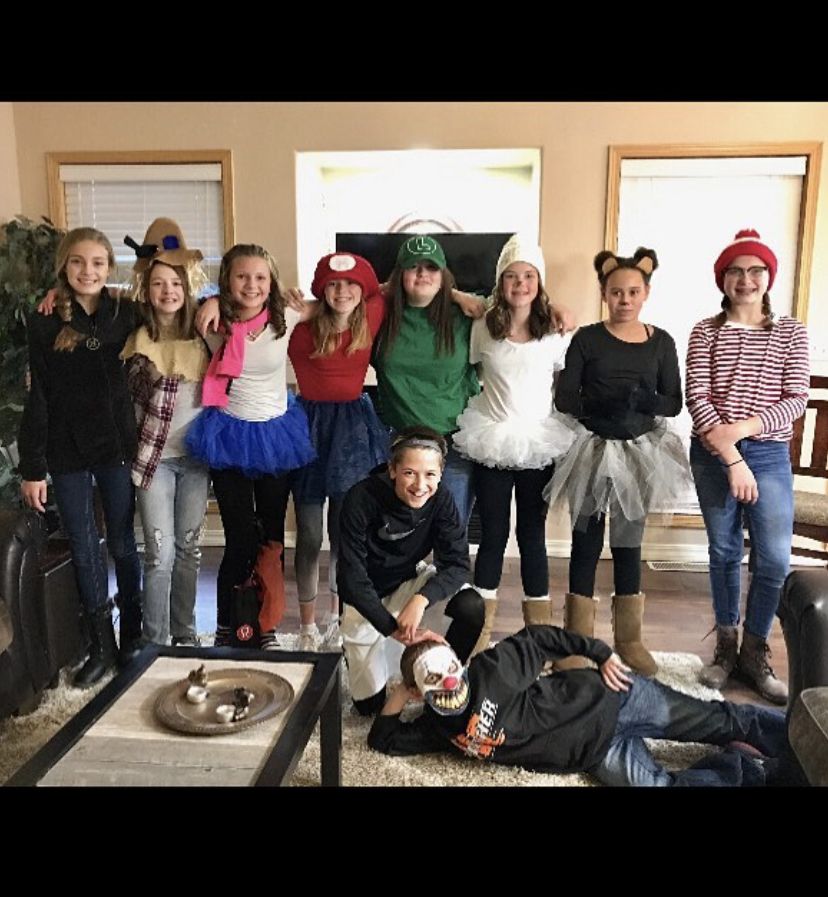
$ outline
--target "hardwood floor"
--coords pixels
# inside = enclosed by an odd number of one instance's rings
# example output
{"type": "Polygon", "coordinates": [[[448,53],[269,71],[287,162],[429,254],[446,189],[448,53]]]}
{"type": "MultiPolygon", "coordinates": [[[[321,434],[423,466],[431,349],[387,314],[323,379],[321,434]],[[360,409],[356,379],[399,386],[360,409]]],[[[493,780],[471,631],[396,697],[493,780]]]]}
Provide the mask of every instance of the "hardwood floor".
{"type": "MultiPolygon", "coordinates": [[[[642,573],[642,589],[647,595],[644,619],[644,640],[650,650],[696,653],[707,663],[712,659],[716,636],[705,637],[713,625],[708,573],[652,571],[644,563],[642,573]]],[[[499,593],[500,597],[493,638],[502,638],[523,627],[518,559],[507,559],[499,593]]],[[[209,547],[204,549],[197,597],[197,621],[199,632],[213,632],[215,627],[215,580],[223,548],[209,547]]],[[[595,635],[612,644],[611,608],[612,578],[612,562],[601,560],[596,579],[596,594],[601,598],[597,610],[595,635]]],[[[550,589],[554,603],[554,624],[562,625],[563,596],[568,582],[568,559],[550,558],[550,589]]],[[[299,621],[297,596],[293,568],[293,549],[286,549],[287,609],[278,629],[284,632],[298,632],[299,621]]],[[[780,678],[787,679],[787,653],[780,625],[776,621],[769,641],[774,669],[780,678]]],[[[766,703],[739,682],[728,685],[724,693],[729,700],[766,703]]],[[[321,587],[317,615],[319,620],[327,606],[328,590],[321,587]]],[[[327,584],[327,552],[323,552],[319,582],[327,584]]]]}

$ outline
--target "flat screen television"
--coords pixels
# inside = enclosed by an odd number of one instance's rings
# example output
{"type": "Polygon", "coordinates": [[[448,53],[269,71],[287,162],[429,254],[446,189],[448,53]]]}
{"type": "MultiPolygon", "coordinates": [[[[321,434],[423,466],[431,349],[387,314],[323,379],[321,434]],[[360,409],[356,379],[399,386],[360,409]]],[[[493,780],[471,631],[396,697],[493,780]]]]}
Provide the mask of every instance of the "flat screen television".
{"type": "MultiPolygon", "coordinates": [[[[454,276],[458,289],[487,296],[492,292],[497,260],[503,246],[513,234],[507,233],[435,233],[427,235],[438,241],[445,253],[448,267],[454,276]]],[[[371,263],[381,283],[387,281],[394,266],[399,247],[413,234],[409,233],[384,233],[346,232],[336,234],[336,250],[360,255],[371,263]]]]}

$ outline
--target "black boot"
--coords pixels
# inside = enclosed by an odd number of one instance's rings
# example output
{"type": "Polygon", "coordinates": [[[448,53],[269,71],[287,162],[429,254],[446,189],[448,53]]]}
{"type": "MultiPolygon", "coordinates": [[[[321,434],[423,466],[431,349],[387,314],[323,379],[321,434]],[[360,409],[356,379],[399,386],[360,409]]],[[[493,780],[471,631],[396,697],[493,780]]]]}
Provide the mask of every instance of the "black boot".
{"type": "Polygon", "coordinates": [[[119,628],[119,641],[118,658],[120,665],[125,665],[135,657],[145,645],[142,639],[142,611],[141,598],[139,594],[130,600],[122,601],[119,597],[115,597],[120,611],[119,628]]]}
{"type": "Polygon", "coordinates": [[[110,604],[106,603],[87,616],[87,622],[90,632],[91,644],[88,660],[75,676],[74,685],[80,688],[88,688],[97,682],[115,665],[118,653],[112,621],[110,604]]]}

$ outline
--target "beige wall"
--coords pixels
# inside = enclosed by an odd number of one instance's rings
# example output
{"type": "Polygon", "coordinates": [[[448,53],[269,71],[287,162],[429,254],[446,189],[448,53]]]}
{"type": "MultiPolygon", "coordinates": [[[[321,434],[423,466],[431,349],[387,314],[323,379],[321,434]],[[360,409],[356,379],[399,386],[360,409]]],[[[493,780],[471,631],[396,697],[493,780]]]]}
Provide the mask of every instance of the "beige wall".
{"type": "MultiPolygon", "coordinates": [[[[599,303],[590,260],[604,244],[607,150],[610,144],[706,143],[727,144],[816,141],[828,143],[828,103],[516,103],[408,104],[404,103],[126,104],[13,103],[14,121],[9,121],[8,104],[0,104],[0,138],[16,138],[20,204],[24,213],[34,218],[48,212],[44,157],[47,151],[229,148],[233,152],[237,240],[260,242],[277,254],[288,283],[297,283],[294,155],[297,151],[433,148],[540,147],[542,152],[541,236],[553,295],[577,311],[583,324],[599,318],[599,303]]],[[[808,322],[814,338],[825,345],[828,337],[828,151],[823,156],[808,322]]],[[[647,539],[653,544],[682,542],[701,548],[704,532],[675,533],[652,528],[647,539]]],[[[0,215],[6,202],[15,203],[13,180],[0,163],[0,215]]],[[[550,520],[549,539],[568,548],[566,527],[550,520]]]]}
{"type": "MultiPolygon", "coordinates": [[[[737,143],[828,140],[828,104],[822,103],[528,103],[415,104],[411,103],[227,103],[135,104],[13,103],[23,212],[33,217],[46,213],[45,152],[60,150],[168,149],[231,148],[234,160],[237,239],[259,241],[277,253],[288,281],[296,282],[295,191],[294,152],[320,150],[539,146],[543,155],[541,238],[547,260],[547,278],[557,297],[581,312],[582,321],[597,319],[599,309],[590,258],[603,246],[606,187],[607,147],[611,144],[656,143],[737,143]]],[[[828,320],[828,254],[820,251],[828,238],[828,201],[819,203],[809,319],[813,322],[828,320]]],[[[828,175],[822,170],[822,192],[828,197],[828,175]]],[[[4,135],[3,112],[0,108],[0,136],[4,135]]]]}
{"type": "Polygon", "coordinates": [[[21,211],[21,199],[17,157],[17,143],[15,129],[13,104],[9,102],[0,102],[0,221],[6,221],[21,211]]]}

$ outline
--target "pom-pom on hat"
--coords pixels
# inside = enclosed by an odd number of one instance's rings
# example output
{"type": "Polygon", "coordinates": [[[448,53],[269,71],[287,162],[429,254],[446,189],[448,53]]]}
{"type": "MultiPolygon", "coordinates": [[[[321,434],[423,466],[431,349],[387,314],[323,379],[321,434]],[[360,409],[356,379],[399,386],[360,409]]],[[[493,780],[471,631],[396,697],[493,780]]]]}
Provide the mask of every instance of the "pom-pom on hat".
{"type": "Polygon", "coordinates": [[[316,267],[311,289],[312,294],[320,300],[324,299],[324,289],[329,282],[340,279],[349,280],[359,284],[365,297],[373,295],[379,291],[379,284],[372,265],[364,258],[350,253],[339,252],[326,255],[320,259],[316,267]]]}
{"type": "Polygon", "coordinates": [[[442,270],[447,267],[446,258],[443,250],[439,243],[431,237],[424,235],[416,235],[407,239],[401,246],[398,253],[396,263],[399,268],[406,269],[414,267],[419,263],[429,261],[433,263],[442,270]]]}
{"type": "Polygon", "coordinates": [[[160,261],[171,266],[183,266],[191,261],[204,259],[201,251],[188,249],[179,225],[173,219],[161,217],[154,220],[149,226],[141,246],[129,236],[124,237],[124,243],[135,251],[138,257],[133,267],[135,273],[140,273],[147,269],[152,262],[160,261]]]}
{"type": "Polygon", "coordinates": [[[775,279],[778,263],[775,254],[761,239],[757,231],[750,229],[738,231],[733,241],[723,250],[714,264],[715,282],[720,291],[724,292],[724,272],[738,256],[751,255],[758,257],[767,265],[769,274],[768,291],[772,287],[775,279]]]}
{"type": "Polygon", "coordinates": [[[545,282],[545,263],[541,247],[521,234],[514,234],[503,247],[497,262],[496,268],[495,283],[498,283],[504,270],[513,262],[524,262],[532,265],[538,271],[541,282],[545,282]]]}

